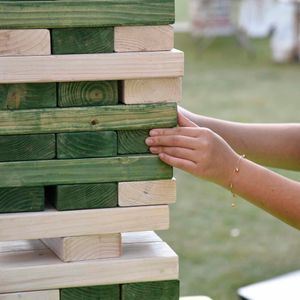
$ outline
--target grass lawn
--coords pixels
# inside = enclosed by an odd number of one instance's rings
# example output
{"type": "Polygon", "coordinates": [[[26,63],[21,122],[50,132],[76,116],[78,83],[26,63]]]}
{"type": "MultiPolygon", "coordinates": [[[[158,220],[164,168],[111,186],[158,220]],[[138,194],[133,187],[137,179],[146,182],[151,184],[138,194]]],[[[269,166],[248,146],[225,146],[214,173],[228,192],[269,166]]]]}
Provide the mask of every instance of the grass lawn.
{"type": "MultiPolygon", "coordinates": [[[[231,208],[231,196],[229,192],[209,183],[193,177],[180,171],[176,171],[178,186],[178,202],[171,208],[171,230],[159,234],[174,248],[180,258],[181,295],[207,295],[216,300],[229,300],[236,299],[236,289],[241,286],[262,280],[300,268],[299,252],[300,244],[299,232],[239,198],[237,208],[231,208]],[[241,233],[233,238],[232,231],[241,233]]],[[[271,62],[268,45],[268,41],[255,41],[256,57],[251,59],[245,51],[239,47],[234,39],[216,39],[203,51],[200,43],[187,34],[176,34],[176,48],[184,50],[186,62],[182,106],[195,112],[220,118],[244,122],[300,122],[300,90],[299,85],[300,65],[276,65],[271,62]]],[[[300,175],[295,172],[279,171],[285,175],[300,181],[300,175]]]]}

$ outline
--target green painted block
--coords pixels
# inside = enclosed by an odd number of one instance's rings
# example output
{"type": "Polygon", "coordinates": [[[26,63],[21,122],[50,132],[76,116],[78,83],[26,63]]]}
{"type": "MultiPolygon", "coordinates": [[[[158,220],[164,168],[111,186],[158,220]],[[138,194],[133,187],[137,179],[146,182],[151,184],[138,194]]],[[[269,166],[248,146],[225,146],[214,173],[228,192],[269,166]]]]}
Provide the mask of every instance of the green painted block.
{"type": "Polygon", "coordinates": [[[57,134],[57,158],[61,159],[70,158],[83,158],[102,157],[117,156],[117,136],[116,132],[112,131],[104,131],[102,132],[91,132],[69,133],[65,133],[57,134]]]}
{"type": "Polygon", "coordinates": [[[161,103],[163,104],[125,105],[121,105],[67,108],[53,109],[20,110],[12,111],[0,111],[0,135],[30,134],[41,133],[81,132],[94,131],[121,130],[126,130],[147,129],[156,127],[173,127],[177,125],[177,107],[176,103],[161,103]]]}
{"type": "Polygon", "coordinates": [[[58,106],[63,107],[91,106],[95,106],[114,105],[118,104],[118,81],[87,81],[83,82],[72,82],[58,83],[58,106]]]}
{"type": "Polygon", "coordinates": [[[145,282],[146,283],[131,283],[122,285],[122,295],[121,299],[124,300],[179,300],[179,280],[173,280],[171,281],[145,282]]]}
{"type": "Polygon", "coordinates": [[[83,1],[65,0],[22,0],[6,1],[0,0],[0,29],[7,29],[30,28],[64,28],[87,27],[95,27],[125,25],[161,25],[174,23],[175,15],[175,0],[169,0],[87,0],[83,1]]]}
{"type": "Polygon", "coordinates": [[[102,183],[98,184],[91,184],[69,185],[62,185],[54,187],[54,191],[53,195],[54,197],[51,201],[54,205],[57,210],[68,210],[87,209],[108,208],[117,207],[118,203],[118,188],[117,183],[102,183]]]}
{"type": "Polygon", "coordinates": [[[149,135],[149,130],[131,130],[127,131],[118,131],[118,154],[138,154],[149,153],[149,147],[145,144],[145,140],[149,135]]]}
{"type": "Polygon", "coordinates": [[[106,286],[97,286],[87,287],[69,288],[61,289],[60,292],[60,300],[119,300],[120,298],[120,286],[118,285],[108,285],[106,286]]]}
{"type": "Polygon", "coordinates": [[[56,83],[23,83],[21,84],[0,84],[0,110],[7,110],[26,109],[43,108],[47,108],[56,107],[56,83]]]}
{"type": "Polygon", "coordinates": [[[34,160],[38,160],[51,159],[55,158],[56,154],[55,134],[43,134],[41,135],[24,135],[4,136],[0,136],[0,161],[13,161],[34,160]]]}
{"type": "Polygon", "coordinates": [[[51,160],[12,162],[4,162],[0,163],[0,187],[37,186],[44,186],[66,184],[101,183],[108,182],[136,181],[170,179],[174,176],[172,168],[161,161],[157,155],[147,155],[135,155],[114,157],[81,159],[51,160]]]}
{"type": "Polygon", "coordinates": [[[0,213],[26,212],[40,211],[44,210],[44,187],[19,187],[17,188],[0,188],[0,213]]]}
{"type": "Polygon", "coordinates": [[[51,32],[52,54],[81,54],[104,53],[114,53],[114,27],[101,27],[99,28],[76,28],[54,29],[51,32]]]}

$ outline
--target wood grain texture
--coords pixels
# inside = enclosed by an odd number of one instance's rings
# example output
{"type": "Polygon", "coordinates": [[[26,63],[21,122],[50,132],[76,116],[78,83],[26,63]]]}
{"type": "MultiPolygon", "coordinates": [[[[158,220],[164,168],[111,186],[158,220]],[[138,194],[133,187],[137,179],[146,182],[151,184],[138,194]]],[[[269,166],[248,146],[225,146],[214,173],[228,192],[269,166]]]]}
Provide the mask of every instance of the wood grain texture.
{"type": "Polygon", "coordinates": [[[172,26],[167,25],[165,26],[129,26],[115,27],[115,33],[114,46],[115,52],[127,52],[150,51],[164,51],[171,50],[174,46],[174,31],[172,26]]]}
{"type": "Polygon", "coordinates": [[[20,1],[0,1],[0,28],[8,29],[13,28],[54,28],[77,27],[95,27],[121,25],[145,25],[170,24],[174,22],[175,13],[174,0],[154,0],[150,1],[144,0],[97,0],[87,0],[83,3],[79,1],[66,0],[54,1],[38,1],[32,0],[20,1]]]}
{"type": "Polygon", "coordinates": [[[74,82],[58,83],[58,106],[63,107],[91,106],[114,105],[118,104],[118,81],[86,81],[84,82],[74,82]]]}
{"type": "Polygon", "coordinates": [[[0,188],[0,213],[26,212],[31,212],[40,211],[44,210],[44,201],[45,203],[44,188],[42,187],[22,187],[20,188],[0,188]]]}
{"type": "Polygon", "coordinates": [[[112,131],[104,131],[102,132],[91,132],[69,133],[63,133],[57,134],[57,158],[61,159],[68,158],[81,158],[102,157],[117,156],[117,136],[116,132],[112,131]]]}
{"type": "Polygon", "coordinates": [[[116,233],[114,234],[100,235],[88,236],[70,237],[56,238],[46,239],[42,239],[42,242],[58,256],[62,261],[67,262],[90,260],[94,259],[118,257],[121,255],[121,233],[116,233]]]}
{"type": "Polygon", "coordinates": [[[51,160],[35,161],[13,162],[6,162],[0,163],[0,187],[37,186],[67,184],[98,183],[109,182],[132,181],[137,181],[163,179],[170,179],[173,175],[172,168],[161,161],[157,156],[151,155],[135,155],[130,156],[124,156],[108,158],[99,158],[67,160],[51,160]]]}
{"type": "Polygon", "coordinates": [[[101,106],[97,107],[75,108],[45,109],[10,111],[0,111],[0,135],[30,134],[43,133],[78,132],[91,131],[116,130],[123,130],[146,129],[156,127],[173,127],[177,125],[177,109],[176,104],[170,103],[164,104],[128,105],[101,106]]]}
{"type": "Polygon", "coordinates": [[[151,78],[178,77],[183,76],[184,62],[183,52],[173,49],[173,51],[153,52],[116,53],[98,54],[64,55],[42,56],[6,57],[0,57],[0,83],[48,82],[92,81],[111,80],[117,80],[151,78]]]}
{"type": "Polygon", "coordinates": [[[178,257],[170,247],[164,242],[149,243],[125,244],[123,254],[120,258],[104,259],[74,263],[66,263],[62,262],[49,249],[19,252],[12,252],[0,254],[0,293],[4,293],[22,291],[26,291],[72,287],[118,284],[130,282],[135,282],[171,280],[178,278],[178,257]]]}
{"type": "Polygon", "coordinates": [[[116,284],[113,285],[97,286],[86,287],[61,289],[60,292],[60,300],[83,300],[81,299],[90,300],[119,300],[120,298],[120,286],[116,284]]]}
{"type": "Polygon", "coordinates": [[[168,180],[145,181],[139,182],[120,182],[118,185],[118,202],[119,206],[131,206],[152,205],[167,204],[171,204],[176,202],[176,182],[175,177],[174,179],[168,180]]]}
{"type": "Polygon", "coordinates": [[[14,293],[4,294],[0,294],[0,300],[60,300],[59,294],[59,290],[51,290],[47,291],[43,291],[27,292],[14,293]]]}
{"type": "Polygon", "coordinates": [[[127,80],[123,81],[122,86],[122,93],[121,101],[126,104],[150,103],[169,102],[177,102],[181,101],[182,97],[182,78],[180,77],[174,78],[165,78],[143,79],[139,79],[127,80]]]}
{"type": "Polygon", "coordinates": [[[150,153],[149,149],[150,148],[146,145],[145,140],[149,135],[149,129],[145,129],[147,130],[124,130],[118,131],[118,154],[137,154],[150,153]]]}
{"type": "Polygon", "coordinates": [[[161,230],[168,229],[169,223],[169,208],[165,205],[160,206],[135,207],[121,208],[113,208],[89,210],[83,210],[59,212],[53,209],[49,209],[42,212],[35,212],[8,214],[0,214],[0,240],[36,239],[60,237],[108,234],[122,232],[127,232],[151,230],[161,230]]]}
{"type": "Polygon", "coordinates": [[[44,55],[51,55],[51,50],[50,35],[49,30],[41,29],[34,29],[32,30],[0,30],[0,56],[7,56],[44,55]]]}
{"type": "Polygon", "coordinates": [[[26,109],[43,108],[47,108],[56,107],[56,83],[43,83],[41,84],[37,83],[33,84],[27,83],[23,83],[21,84],[0,84],[0,110],[7,110],[26,109]]]}
{"type": "Polygon", "coordinates": [[[56,151],[55,134],[43,134],[41,135],[24,135],[0,136],[0,162],[7,161],[12,161],[35,160],[52,159],[56,156],[56,151]]]}
{"type": "Polygon", "coordinates": [[[76,28],[54,29],[51,32],[52,50],[52,54],[80,54],[103,53],[110,53],[114,52],[114,27],[101,27],[99,28],[76,28]]]}
{"type": "Polygon", "coordinates": [[[179,300],[179,280],[170,280],[168,281],[157,281],[153,282],[135,283],[131,283],[122,285],[122,295],[121,299],[124,300],[179,300]]]}
{"type": "Polygon", "coordinates": [[[64,210],[90,209],[101,208],[108,208],[117,207],[118,203],[118,190],[117,183],[102,183],[98,184],[90,184],[68,185],[61,185],[54,187],[54,196],[51,202],[53,203],[56,209],[61,211],[64,210]]]}

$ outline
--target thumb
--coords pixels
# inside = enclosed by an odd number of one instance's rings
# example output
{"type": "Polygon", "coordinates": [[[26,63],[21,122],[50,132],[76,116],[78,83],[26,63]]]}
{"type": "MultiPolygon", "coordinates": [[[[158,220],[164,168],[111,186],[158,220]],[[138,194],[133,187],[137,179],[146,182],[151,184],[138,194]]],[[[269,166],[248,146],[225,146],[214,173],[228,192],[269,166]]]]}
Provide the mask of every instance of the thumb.
{"type": "Polygon", "coordinates": [[[182,113],[178,112],[178,125],[181,127],[198,127],[197,125],[183,115],[182,113]]]}

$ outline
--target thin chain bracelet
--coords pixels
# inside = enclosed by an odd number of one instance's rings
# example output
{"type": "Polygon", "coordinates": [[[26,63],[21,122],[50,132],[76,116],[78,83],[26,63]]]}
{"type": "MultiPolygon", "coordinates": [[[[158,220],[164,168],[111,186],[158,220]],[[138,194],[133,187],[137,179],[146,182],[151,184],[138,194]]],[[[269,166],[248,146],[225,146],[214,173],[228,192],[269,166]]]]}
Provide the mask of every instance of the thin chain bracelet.
{"type": "Polygon", "coordinates": [[[233,190],[233,180],[235,175],[239,173],[240,169],[240,163],[242,159],[246,158],[246,156],[244,153],[242,156],[241,154],[238,160],[237,165],[236,167],[235,167],[233,172],[231,181],[230,186],[230,190],[232,194],[233,198],[233,201],[231,205],[234,208],[236,206],[235,201],[236,195],[233,190]]]}

